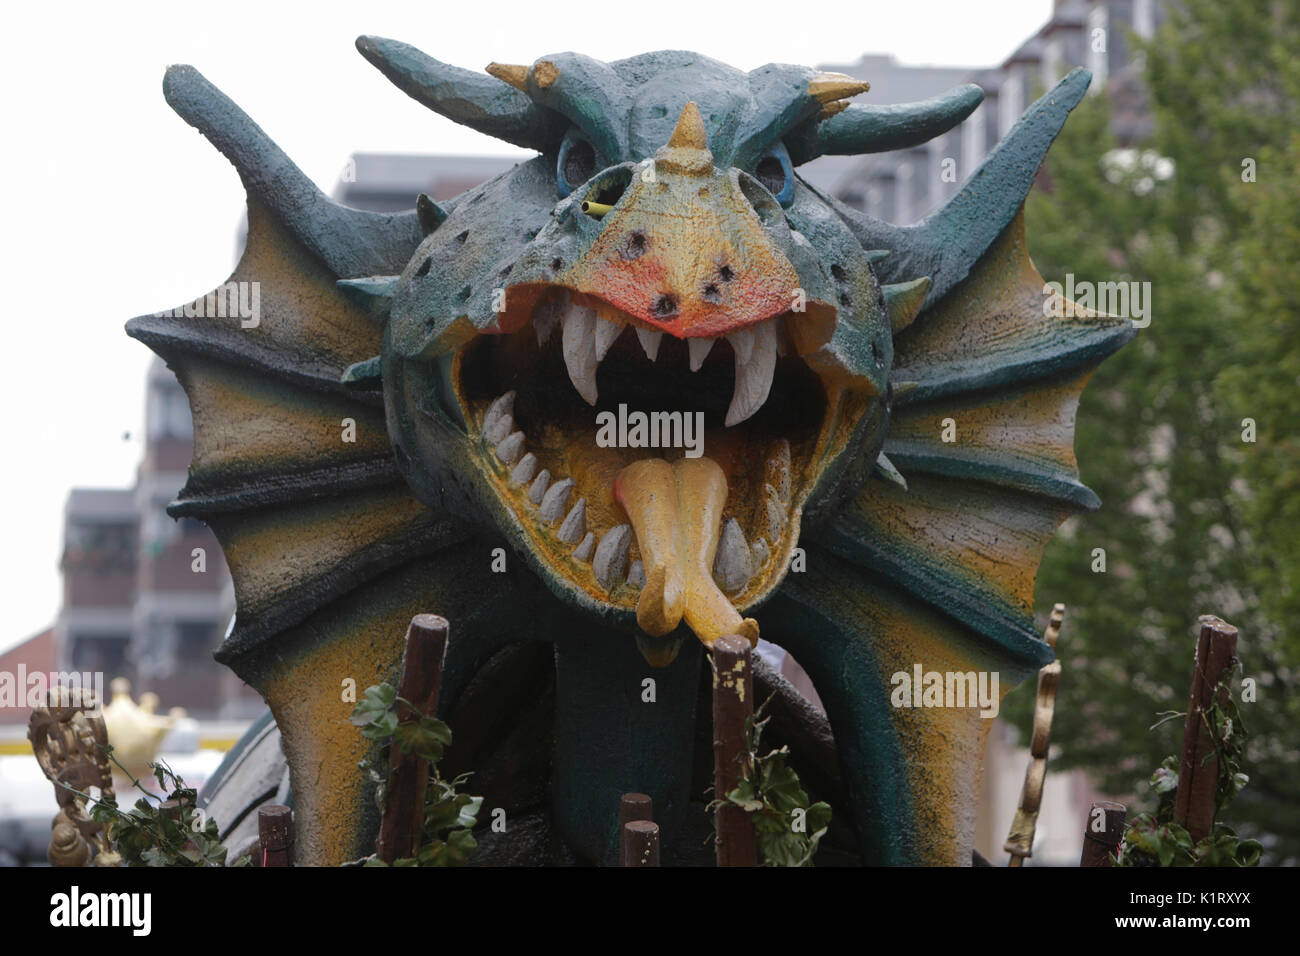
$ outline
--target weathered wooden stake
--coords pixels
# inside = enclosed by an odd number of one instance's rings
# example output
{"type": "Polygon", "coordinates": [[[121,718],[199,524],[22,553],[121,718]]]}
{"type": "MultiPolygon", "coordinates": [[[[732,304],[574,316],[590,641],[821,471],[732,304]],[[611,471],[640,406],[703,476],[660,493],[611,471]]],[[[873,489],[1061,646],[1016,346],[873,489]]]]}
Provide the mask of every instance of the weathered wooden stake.
{"type": "Polygon", "coordinates": [[[621,856],[621,867],[659,867],[659,828],[656,823],[646,820],[633,820],[622,825],[621,856]]]}
{"type": "MultiPolygon", "coordinates": [[[[1215,690],[1235,660],[1238,629],[1211,614],[1199,617],[1200,628],[1181,753],[1180,772],[1174,807],[1174,821],[1187,829],[1193,841],[1198,841],[1210,833],[1214,821],[1215,799],[1219,768],[1215,742],[1205,714],[1213,705],[1215,690]]],[[[1219,702],[1225,705],[1230,701],[1226,686],[1219,692],[1219,702]]]]}
{"type": "Polygon", "coordinates": [[[1113,854],[1122,840],[1126,821],[1126,807],[1122,804],[1103,801],[1092,803],[1084,829],[1080,867],[1109,867],[1114,865],[1113,854]]]}
{"type": "Polygon", "coordinates": [[[623,793],[620,802],[620,857],[622,866],[658,865],[658,844],[657,827],[655,837],[655,864],[649,864],[630,862],[639,860],[644,849],[643,845],[646,838],[641,830],[630,830],[627,824],[635,822],[653,822],[653,799],[645,793],[623,793]]]}
{"type": "Polygon", "coordinates": [[[753,714],[753,688],[750,642],[741,636],[723,636],[712,644],[713,681],[714,797],[721,802],[716,813],[716,860],[718,866],[755,866],[757,861],[755,832],[748,813],[736,805],[725,802],[726,794],[738,785],[747,751],[745,737],[746,720],[753,714]]]}
{"type": "MultiPolygon", "coordinates": [[[[393,746],[391,750],[392,773],[377,844],[377,855],[386,862],[412,856],[416,848],[423,817],[423,803],[429,772],[428,763],[393,746]]],[[[444,618],[430,614],[420,614],[413,617],[407,632],[398,694],[426,716],[435,716],[438,703],[441,675],[450,625],[444,618]]],[[[417,719],[417,715],[405,706],[399,706],[399,720],[403,722],[417,719]]]]}
{"type": "MultiPolygon", "coordinates": [[[[1032,847],[1046,774],[1051,728],[1054,715],[1055,696],[1061,673],[1059,658],[1041,668],[1038,675],[1037,696],[1030,747],[1031,760],[1027,768],[1017,811],[1003,849],[1010,854],[1009,867],[1021,867],[1025,858],[1032,856],[1032,847]]],[[[1053,608],[1044,637],[1045,642],[1054,650],[1061,630],[1065,608],[1064,604],[1056,603],[1053,608]]]]}
{"type": "Polygon", "coordinates": [[[294,843],[294,832],[292,812],[288,806],[280,805],[269,805],[258,808],[258,825],[260,848],[260,866],[265,867],[293,867],[294,843]]]}
{"type": "Polygon", "coordinates": [[[620,827],[632,821],[653,821],[653,804],[652,799],[648,794],[634,792],[622,794],[620,805],[620,827]]]}

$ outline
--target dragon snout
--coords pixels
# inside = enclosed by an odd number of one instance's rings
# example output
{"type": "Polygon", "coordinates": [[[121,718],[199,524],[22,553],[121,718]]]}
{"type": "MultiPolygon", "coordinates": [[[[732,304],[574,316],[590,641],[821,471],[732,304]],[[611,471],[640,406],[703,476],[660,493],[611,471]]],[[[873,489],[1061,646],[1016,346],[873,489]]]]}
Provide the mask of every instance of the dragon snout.
{"type": "Polygon", "coordinates": [[[800,307],[801,295],[799,274],[766,228],[772,213],[762,201],[772,197],[748,186],[739,170],[717,168],[704,142],[703,125],[694,104],[687,104],[671,139],[630,181],[611,204],[600,186],[591,188],[586,213],[600,218],[602,233],[565,279],[573,289],[600,300],[656,330],[678,338],[711,337],[739,331],[800,307]]]}

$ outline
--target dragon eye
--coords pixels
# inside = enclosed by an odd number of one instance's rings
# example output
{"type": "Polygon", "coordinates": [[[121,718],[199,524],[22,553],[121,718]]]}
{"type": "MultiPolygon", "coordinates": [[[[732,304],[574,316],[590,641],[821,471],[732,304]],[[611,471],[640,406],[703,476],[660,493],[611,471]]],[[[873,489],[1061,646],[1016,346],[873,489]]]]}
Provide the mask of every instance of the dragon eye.
{"type": "Polygon", "coordinates": [[[561,146],[557,166],[557,180],[559,195],[563,198],[585,182],[593,175],[597,167],[597,160],[595,150],[591,143],[586,140],[570,135],[561,146]]]}
{"type": "Polygon", "coordinates": [[[778,142],[759,158],[754,167],[753,175],[778,201],[784,207],[789,206],[793,199],[794,174],[787,150],[782,143],[778,142]]]}

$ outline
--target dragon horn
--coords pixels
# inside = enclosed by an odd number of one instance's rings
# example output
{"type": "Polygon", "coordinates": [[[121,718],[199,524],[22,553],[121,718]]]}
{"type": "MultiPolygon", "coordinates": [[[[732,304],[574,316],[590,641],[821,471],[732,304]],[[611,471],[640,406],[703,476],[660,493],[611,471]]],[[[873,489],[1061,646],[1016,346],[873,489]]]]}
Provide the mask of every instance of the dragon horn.
{"type": "Polygon", "coordinates": [[[456,122],[518,146],[545,152],[557,147],[567,126],[560,117],[536,104],[525,94],[496,78],[445,64],[404,43],[379,37],[361,36],[355,41],[358,51],[400,89],[422,104],[456,122]]]}
{"type": "Polygon", "coordinates": [[[793,164],[798,165],[822,155],[855,155],[914,147],[943,134],[967,118],[980,104],[984,97],[983,89],[974,84],[964,84],[930,99],[898,105],[869,105],[854,103],[828,118],[822,115],[796,129],[786,141],[793,164]]]}

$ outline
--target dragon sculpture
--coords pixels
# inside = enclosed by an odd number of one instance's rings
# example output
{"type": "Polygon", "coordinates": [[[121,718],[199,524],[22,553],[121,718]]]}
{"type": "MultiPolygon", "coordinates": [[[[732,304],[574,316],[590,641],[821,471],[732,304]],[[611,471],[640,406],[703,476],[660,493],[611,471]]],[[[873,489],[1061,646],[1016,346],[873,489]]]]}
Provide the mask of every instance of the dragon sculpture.
{"type": "Polygon", "coordinates": [[[1130,322],[1079,310],[1044,310],[1044,284],[1027,255],[1021,208],[1043,156],[1090,80],[1078,69],[1033,105],[946,207],[912,227],[865,216],[808,185],[794,168],[822,154],[856,155],[917,146],[958,125],[983,97],[973,84],[921,103],[881,107],[850,102],[868,83],[777,63],[745,73],[695,53],[665,50],[607,64],[572,52],[472,73],[395,41],[362,36],[358,50],[405,93],[441,115],[540,155],[445,203],[421,195],[405,213],[359,212],[326,198],[251,120],[190,66],[168,69],[167,102],[233,162],[248,192],[248,244],[231,282],[259,284],[260,319],[253,323],[196,308],[136,317],[127,327],[175,370],[190,399],[196,438],[188,483],[169,511],[205,520],[219,537],[234,578],[238,613],[217,656],[268,700],[291,772],[301,862],[336,864],[371,851],[378,818],[343,687],[394,679],[411,615],[432,610],[453,622],[439,710],[458,736],[448,757],[511,822],[501,840],[481,847],[489,861],[607,863],[616,859],[620,793],[651,794],[669,862],[695,860],[708,826],[707,645],[725,633],[771,639],[792,653],[813,680],[829,721],[784,692],[773,732],[788,741],[810,791],[833,802],[836,818],[819,861],[883,864],[969,864],[981,753],[990,722],[972,708],[893,708],[890,674],[925,670],[999,673],[1003,693],[1053,658],[1032,624],[1033,577],[1044,545],[1067,515],[1099,504],[1079,479],[1072,445],[1076,404],[1091,370],[1133,334],[1130,322]],[[702,452],[659,448],[633,420],[663,436],[702,421],[702,452]],[[625,442],[597,441],[598,413],[622,415],[625,442]]]}

